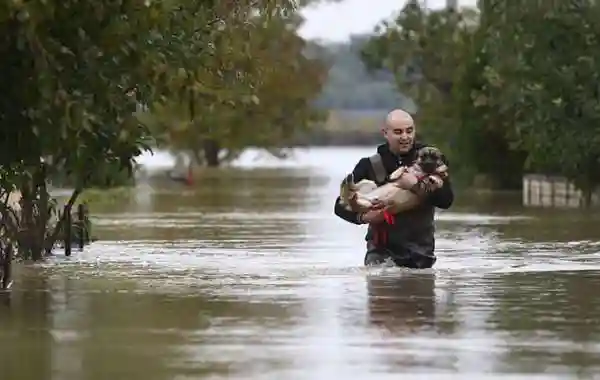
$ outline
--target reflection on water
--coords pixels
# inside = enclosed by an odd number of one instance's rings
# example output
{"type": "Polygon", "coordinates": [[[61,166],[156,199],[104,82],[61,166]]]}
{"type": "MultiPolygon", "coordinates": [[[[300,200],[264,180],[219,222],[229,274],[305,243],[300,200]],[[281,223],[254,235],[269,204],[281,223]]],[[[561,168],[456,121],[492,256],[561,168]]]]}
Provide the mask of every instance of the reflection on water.
{"type": "Polygon", "coordinates": [[[372,324],[392,333],[405,333],[409,334],[430,329],[435,325],[436,313],[435,274],[431,273],[412,273],[408,272],[389,276],[371,276],[367,278],[369,320],[372,324]]]}
{"type": "Polygon", "coordinates": [[[600,232],[595,226],[599,216],[572,211],[526,210],[512,200],[459,196],[452,210],[439,213],[437,220],[439,259],[434,270],[414,271],[391,268],[362,268],[364,228],[345,223],[331,215],[340,178],[367,149],[318,149],[299,151],[296,162],[256,161],[246,155],[235,168],[205,172],[194,190],[174,184],[143,183],[136,191],[94,204],[96,233],[102,240],[67,258],[59,254],[43,264],[19,268],[13,292],[3,295],[0,307],[0,380],[151,379],[329,379],[335,376],[350,379],[438,378],[503,378],[590,378],[600,372],[600,304],[591,291],[600,284],[600,232]]]}

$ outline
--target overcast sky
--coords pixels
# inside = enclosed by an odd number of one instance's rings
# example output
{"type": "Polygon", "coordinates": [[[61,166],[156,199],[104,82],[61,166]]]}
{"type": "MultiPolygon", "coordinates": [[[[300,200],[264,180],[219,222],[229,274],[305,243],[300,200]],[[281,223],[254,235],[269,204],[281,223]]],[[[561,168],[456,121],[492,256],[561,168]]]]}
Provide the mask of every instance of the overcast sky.
{"type": "MultiPolygon", "coordinates": [[[[306,21],[300,31],[303,37],[311,39],[320,39],[330,41],[344,41],[352,34],[369,33],[373,31],[375,26],[382,20],[389,17],[395,12],[401,9],[405,2],[401,0],[345,0],[337,4],[324,4],[317,7],[310,7],[303,11],[306,21]]],[[[439,8],[445,6],[446,0],[427,0],[427,5],[431,8],[439,8]]],[[[475,5],[476,0],[459,0],[460,6],[475,5]]]]}

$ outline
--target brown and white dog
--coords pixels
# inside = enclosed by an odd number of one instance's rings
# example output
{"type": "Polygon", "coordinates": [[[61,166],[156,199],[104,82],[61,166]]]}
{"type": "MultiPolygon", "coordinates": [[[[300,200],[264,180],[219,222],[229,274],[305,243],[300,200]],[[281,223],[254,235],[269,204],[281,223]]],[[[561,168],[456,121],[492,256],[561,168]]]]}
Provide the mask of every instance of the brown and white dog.
{"type": "Polygon", "coordinates": [[[355,184],[351,174],[342,182],[340,194],[341,202],[350,210],[350,200],[355,196],[355,203],[360,208],[352,211],[359,212],[367,211],[377,204],[384,205],[390,213],[396,213],[409,210],[417,206],[421,201],[418,195],[411,191],[406,189],[420,183],[424,186],[425,191],[429,191],[440,186],[446,174],[447,168],[443,161],[443,156],[440,150],[434,147],[424,147],[419,150],[414,164],[410,166],[402,166],[389,175],[390,182],[378,187],[374,181],[364,179],[355,184]]]}

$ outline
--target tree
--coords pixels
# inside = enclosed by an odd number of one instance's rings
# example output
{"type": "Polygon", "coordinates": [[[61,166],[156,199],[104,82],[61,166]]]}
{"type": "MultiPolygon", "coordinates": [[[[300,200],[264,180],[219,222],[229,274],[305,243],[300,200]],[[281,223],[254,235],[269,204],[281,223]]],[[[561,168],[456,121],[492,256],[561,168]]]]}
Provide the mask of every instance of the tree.
{"type": "Polygon", "coordinates": [[[105,166],[114,163],[120,167],[131,168],[133,158],[141,152],[149,132],[131,116],[137,100],[131,95],[132,89],[139,88],[139,98],[150,94],[144,80],[153,65],[153,50],[148,38],[150,32],[144,33],[139,30],[156,30],[163,5],[146,4],[142,1],[118,2],[87,2],[73,0],[69,1],[17,1],[5,2],[0,7],[0,49],[2,77],[0,86],[6,90],[0,102],[0,164],[7,173],[2,184],[2,193],[5,197],[16,188],[22,193],[21,211],[19,217],[8,217],[12,213],[5,207],[1,208],[3,225],[18,244],[24,257],[39,259],[42,251],[54,243],[62,222],[54,232],[47,229],[50,216],[50,201],[46,187],[46,178],[59,168],[75,178],[75,189],[68,203],[70,208],[94,174],[105,166]]]}
{"type": "Polygon", "coordinates": [[[412,96],[418,105],[417,121],[424,136],[445,150],[453,165],[453,173],[469,182],[478,174],[483,174],[492,180],[492,186],[500,188],[519,188],[521,184],[523,166],[526,155],[512,143],[513,118],[505,100],[498,97],[497,90],[489,85],[494,79],[489,62],[508,61],[511,57],[506,53],[491,52],[489,45],[502,24],[501,13],[484,8],[490,3],[482,3],[482,12],[469,8],[428,11],[422,8],[417,1],[409,1],[393,23],[383,23],[383,31],[371,40],[362,53],[363,59],[371,69],[386,67],[395,72],[398,89],[412,96]]]}
{"type": "Polygon", "coordinates": [[[513,65],[514,54],[509,50],[502,52],[492,46],[494,41],[506,26],[505,12],[490,2],[482,2],[480,20],[477,29],[467,37],[462,65],[458,68],[450,104],[455,116],[453,139],[453,153],[462,167],[469,168],[470,175],[483,174],[490,180],[493,188],[510,189],[521,188],[524,165],[527,154],[515,144],[514,126],[515,118],[513,97],[506,90],[510,83],[501,83],[495,69],[500,64],[508,66],[513,65]]]}
{"type": "Polygon", "coordinates": [[[460,168],[471,167],[474,172],[488,174],[496,186],[506,188],[519,188],[524,169],[567,177],[583,190],[588,205],[593,191],[600,183],[600,133],[598,75],[600,68],[600,55],[594,47],[600,39],[600,27],[595,20],[600,14],[600,6],[593,2],[507,2],[488,0],[479,3],[481,13],[478,18],[472,13],[445,11],[425,12],[415,0],[407,4],[394,23],[386,24],[384,32],[373,39],[364,50],[363,58],[371,68],[387,67],[395,72],[399,88],[410,92],[420,108],[418,121],[426,127],[425,134],[443,147],[448,146],[451,158],[460,168]],[[444,146],[443,140],[453,143],[444,146]]]}
{"type": "Polygon", "coordinates": [[[65,171],[73,181],[75,188],[67,204],[67,213],[81,193],[102,171],[117,167],[130,171],[135,157],[148,147],[150,131],[133,112],[141,103],[156,109],[173,98],[190,100],[190,112],[195,115],[194,107],[205,99],[223,98],[221,94],[228,91],[209,84],[245,87],[249,79],[237,76],[233,65],[241,61],[228,60],[228,56],[249,49],[248,38],[222,41],[214,40],[215,32],[220,39],[233,34],[225,32],[242,26],[239,36],[251,30],[234,20],[248,20],[251,14],[266,19],[283,16],[296,8],[291,0],[235,1],[209,1],[175,0],[167,2],[155,2],[144,0],[115,1],[103,0],[91,2],[76,0],[12,0],[0,3],[0,62],[2,95],[0,101],[0,164],[3,174],[0,184],[0,195],[5,202],[0,207],[2,238],[17,243],[21,256],[38,260],[52,247],[60,232],[64,217],[53,228],[49,225],[53,205],[45,185],[48,177],[58,170],[65,171]],[[9,194],[18,189],[22,195],[20,211],[8,204],[9,194]],[[221,46],[231,42],[229,49],[216,51],[215,45],[221,46]]]}
{"type": "Polygon", "coordinates": [[[513,143],[527,152],[527,167],[532,170],[565,176],[583,191],[586,204],[590,205],[592,192],[600,183],[600,91],[598,87],[600,67],[600,53],[596,50],[600,39],[600,26],[597,22],[600,11],[600,6],[595,2],[578,2],[548,3],[528,2],[519,5],[518,9],[505,3],[503,10],[506,21],[500,31],[493,36],[489,45],[492,52],[506,54],[511,51],[509,59],[503,59],[491,66],[489,70],[496,79],[489,83],[500,95],[503,107],[514,115],[513,143]]]}
{"type": "Polygon", "coordinates": [[[430,11],[422,8],[418,1],[412,0],[407,3],[393,22],[383,22],[376,33],[361,51],[361,58],[370,70],[387,69],[394,73],[398,90],[412,97],[418,107],[417,120],[421,133],[444,149],[450,149],[455,129],[455,112],[452,105],[452,96],[459,69],[463,65],[468,42],[477,25],[478,17],[476,10],[466,8],[456,11],[449,9],[430,11]]]}
{"type": "MultiPolygon", "coordinates": [[[[249,9],[244,12],[229,13],[225,21],[229,28],[215,28],[206,34],[200,45],[206,50],[205,45],[211,46],[209,54],[191,54],[185,62],[186,72],[196,71],[196,77],[179,76],[175,85],[178,89],[164,106],[158,107],[155,113],[145,116],[154,120],[154,128],[164,144],[175,150],[191,152],[196,161],[211,166],[218,166],[222,158],[219,154],[225,151],[227,158],[233,158],[247,146],[253,146],[265,148],[274,153],[292,137],[306,129],[317,116],[311,109],[310,100],[317,95],[325,76],[325,70],[320,61],[305,56],[305,42],[296,34],[299,23],[298,15],[267,12],[255,15],[249,9]]],[[[180,33],[192,35],[199,25],[191,23],[188,30],[180,33]]],[[[200,25],[204,22],[197,20],[200,25]]]]}

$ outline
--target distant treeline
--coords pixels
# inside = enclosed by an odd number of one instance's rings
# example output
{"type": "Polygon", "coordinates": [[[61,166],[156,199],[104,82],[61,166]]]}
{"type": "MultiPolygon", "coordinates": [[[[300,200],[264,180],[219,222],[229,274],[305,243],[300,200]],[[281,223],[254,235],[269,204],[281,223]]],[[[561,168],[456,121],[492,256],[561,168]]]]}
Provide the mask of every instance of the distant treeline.
{"type": "Polygon", "coordinates": [[[415,103],[397,89],[394,76],[390,70],[376,70],[368,72],[361,58],[361,51],[373,35],[358,35],[353,37],[346,43],[326,43],[311,41],[308,47],[309,55],[324,62],[328,68],[328,74],[320,94],[313,103],[328,115],[318,123],[324,127],[313,129],[306,133],[301,133],[295,145],[330,146],[359,145],[373,145],[382,142],[380,126],[388,111],[398,107],[412,111],[416,110],[415,103]]]}
{"type": "Polygon", "coordinates": [[[360,57],[360,52],[369,40],[370,35],[359,35],[351,38],[348,43],[320,43],[317,47],[313,44],[312,49],[317,57],[325,61],[329,66],[328,76],[321,94],[315,102],[320,109],[349,110],[370,110],[391,109],[399,107],[411,109],[415,108],[414,103],[407,97],[399,93],[395,85],[394,74],[387,70],[380,70],[372,73],[368,73],[360,57]]]}

